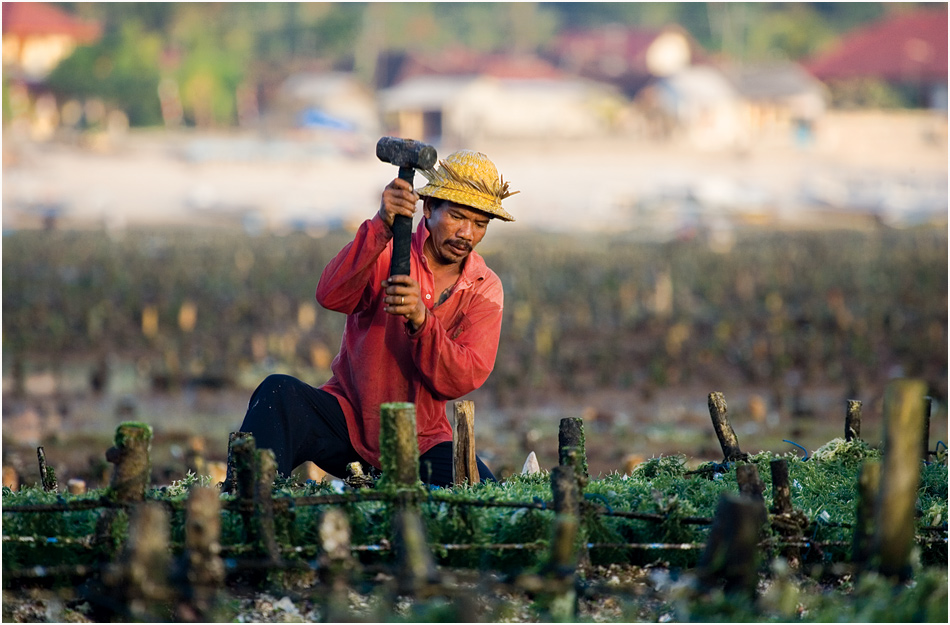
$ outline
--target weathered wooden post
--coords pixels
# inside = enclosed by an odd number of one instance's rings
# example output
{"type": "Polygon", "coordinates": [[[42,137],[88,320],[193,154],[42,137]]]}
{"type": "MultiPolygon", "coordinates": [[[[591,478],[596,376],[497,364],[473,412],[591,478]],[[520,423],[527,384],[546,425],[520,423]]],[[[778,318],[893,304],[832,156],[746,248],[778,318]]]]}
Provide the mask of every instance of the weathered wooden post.
{"type": "Polygon", "coordinates": [[[580,523],[580,493],[578,480],[572,465],[562,464],[551,470],[551,481],[555,519],[548,563],[546,588],[537,598],[543,612],[553,621],[570,622],[575,620],[577,596],[574,577],[578,565],[586,551],[586,545],[578,545],[584,541],[580,523]]]}
{"type": "Polygon", "coordinates": [[[877,461],[865,461],[862,465],[859,473],[857,486],[858,494],[857,505],[855,513],[856,523],[853,531],[852,562],[858,569],[866,568],[872,555],[873,539],[875,532],[875,514],[876,500],[880,489],[881,463],[877,461]]]}
{"type": "Polygon", "coordinates": [[[330,588],[325,597],[326,622],[343,622],[351,619],[348,609],[348,600],[347,595],[355,565],[355,561],[351,552],[351,528],[346,514],[338,508],[330,508],[323,515],[320,522],[319,533],[322,551],[321,564],[322,581],[330,588]]]}
{"type": "Polygon", "coordinates": [[[423,522],[418,509],[415,505],[405,505],[397,509],[394,519],[396,557],[398,562],[397,589],[400,594],[416,595],[426,587],[439,581],[439,574],[429,547],[423,522]]]}
{"type": "Polygon", "coordinates": [[[579,560],[578,540],[580,525],[580,494],[574,470],[571,465],[560,465],[551,470],[551,481],[554,511],[556,515],[555,522],[554,537],[552,541],[549,568],[558,577],[572,576],[579,560]]]}
{"type": "Polygon", "coordinates": [[[58,489],[58,485],[54,470],[47,465],[44,448],[40,445],[37,449],[37,453],[40,476],[44,491],[49,492],[56,492],[58,489]]]}
{"type": "Polygon", "coordinates": [[[113,446],[106,451],[106,460],[115,465],[110,486],[111,496],[118,502],[140,502],[144,500],[145,492],[150,480],[151,467],[150,458],[150,448],[153,429],[148,424],[134,422],[126,422],[118,425],[113,446]]]}
{"type": "Polygon", "coordinates": [[[237,487],[236,480],[236,459],[234,455],[234,447],[240,441],[253,436],[249,433],[243,432],[230,432],[229,437],[227,463],[227,472],[223,487],[223,492],[230,493],[235,492],[237,487]]]}
{"type": "Polygon", "coordinates": [[[229,447],[229,467],[231,472],[227,481],[231,483],[231,493],[235,494],[247,541],[253,541],[255,530],[253,526],[257,460],[256,453],[256,440],[250,435],[235,437],[229,447]]]}
{"type": "Polygon", "coordinates": [[[164,604],[172,599],[172,593],[168,581],[170,560],[169,537],[169,518],[164,506],[155,502],[145,502],[135,508],[131,514],[128,539],[120,557],[103,571],[103,582],[119,600],[127,605],[128,611],[136,620],[166,620],[170,615],[164,613],[167,608],[164,604]]]}
{"type": "Polygon", "coordinates": [[[274,452],[270,449],[260,449],[255,451],[256,469],[254,489],[254,513],[253,534],[259,553],[272,562],[280,560],[280,552],[276,537],[274,502],[272,490],[277,474],[277,466],[274,452]]]}
{"type": "Polygon", "coordinates": [[[755,501],[761,502],[764,507],[764,495],[765,485],[758,473],[756,465],[750,463],[738,465],[736,469],[736,476],[741,495],[745,496],[755,501]]]}
{"type": "Polygon", "coordinates": [[[18,491],[20,483],[19,473],[13,465],[3,465],[2,470],[2,483],[3,487],[8,488],[14,492],[18,491]]]}
{"type": "Polygon", "coordinates": [[[184,550],[181,557],[182,567],[182,581],[179,585],[179,594],[193,614],[182,614],[184,607],[179,607],[179,619],[195,622],[207,621],[216,595],[224,585],[226,575],[223,561],[220,555],[221,518],[220,513],[220,496],[217,488],[194,486],[190,490],[185,509],[185,533],[184,550]]]}
{"type": "Polygon", "coordinates": [[[75,495],[81,495],[86,493],[86,483],[84,480],[76,478],[72,478],[67,481],[67,489],[70,494],[75,495]]]}
{"type": "Polygon", "coordinates": [[[582,418],[570,417],[560,419],[558,440],[559,444],[558,449],[559,465],[572,467],[581,490],[586,486],[589,479],[584,428],[584,422],[582,418]]]}
{"type": "Polygon", "coordinates": [[[924,398],[923,436],[923,443],[922,456],[923,460],[928,461],[930,454],[930,428],[931,420],[932,398],[928,396],[924,398]]]}
{"type": "Polygon", "coordinates": [[[420,482],[419,471],[419,454],[416,427],[416,416],[414,404],[405,402],[383,403],[380,408],[380,459],[383,482],[402,488],[414,486],[420,482]]]}
{"type": "MultiPolygon", "coordinates": [[[[803,535],[803,530],[808,521],[803,513],[795,511],[792,504],[787,460],[783,459],[770,460],[770,467],[773,493],[772,524],[782,536],[794,542],[800,542],[803,535]]],[[[800,547],[794,545],[783,548],[781,553],[791,568],[798,568],[801,563],[800,547]]]]}
{"type": "Polygon", "coordinates": [[[454,405],[455,415],[455,424],[453,442],[453,484],[457,486],[467,483],[471,485],[479,483],[479,475],[477,467],[474,438],[474,401],[456,401],[454,405]]]}
{"type": "Polygon", "coordinates": [[[419,476],[419,453],[416,426],[415,406],[411,403],[383,403],[380,408],[380,462],[383,475],[381,481],[384,486],[391,486],[402,492],[398,497],[393,521],[394,539],[398,570],[397,591],[403,594],[416,594],[439,578],[432,554],[429,549],[424,526],[411,490],[421,483],[419,476]]]}
{"type": "Polygon", "coordinates": [[[845,423],[845,438],[846,442],[850,442],[854,440],[860,439],[862,402],[860,400],[847,400],[847,409],[845,423]]]}
{"type": "Polygon", "coordinates": [[[727,406],[722,392],[711,392],[708,397],[708,406],[713,426],[722,449],[725,462],[748,459],[748,454],[742,452],[739,446],[738,440],[728,419],[727,406]]]}
{"type": "Polygon", "coordinates": [[[724,492],[720,498],[706,547],[701,557],[697,570],[698,579],[703,586],[710,589],[722,583],[726,592],[754,596],[758,579],[758,546],[764,521],[764,508],[761,503],[740,495],[724,492]]]}
{"type": "Polygon", "coordinates": [[[892,381],[885,390],[884,411],[885,435],[881,488],[876,511],[876,521],[874,547],[875,556],[879,559],[879,570],[883,575],[905,579],[910,576],[909,558],[913,543],[915,528],[915,506],[920,478],[920,451],[922,444],[925,386],[923,381],[906,379],[892,381]]]}

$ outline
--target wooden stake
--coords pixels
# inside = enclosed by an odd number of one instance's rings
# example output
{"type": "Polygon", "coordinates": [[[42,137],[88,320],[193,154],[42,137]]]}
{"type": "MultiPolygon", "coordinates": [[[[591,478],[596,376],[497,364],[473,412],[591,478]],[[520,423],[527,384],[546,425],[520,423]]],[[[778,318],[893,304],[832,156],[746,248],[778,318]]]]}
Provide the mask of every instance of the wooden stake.
{"type": "Polygon", "coordinates": [[[474,438],[474,401],[456,401],[454,405],[455,411],[455,424],[453,442],[453,483],[457,486],[467,483],[471,485],[479,483],[479,475],[477,467],[474,438]]]}
{"type": "Polygon", "coordinates": [[[701,557],[697,571],[698,578],[703,586],[710,589],[724,583],[726,592],[754,596],[758,580],[758,546],[764,521],[764,508],[760,503],[743,496],[723,492],[720,498],[706,548],[701,557]]]}
{"type": "Polygon", "coordinates": [[[915,528],[915,507],[920,477],[920,451],[922,447],[925,383],[918,380],[895,380],[889,384],[885,392],[884,408],[885,428],[883,466],[881,481],[881,490],[876,511],[876,522],[874,551],[879,560],[880,572],[887,576],[908,579],[910,574],[909,558],[913,543],[915,528]]]}
{"type": "Polygon", "coordinates": [[[145,492],[150,480],[151,465],[150,460],[150,447],[153,429],[145,423],[127,422],[118,426],[113,445],[106,453],[106,460],[115,465],[110,486],[111,495],[119,502],[139,502],[144,500],[145,492]]]}
{"type": "Polygon", "coordinates": [[[394,520],[395,543],[399,574],[397,584],[399,594],[416,595],[427,586],[439,581],[439,575],[429,548],[422,519],[416,506],[404,506],[397,510],[394,520]]]}
{"type": "Polygon", "coordinates": [[[858,477],[858,499],[855,514],[856,521],[853,533],[852,562],[859,569],[866,569],[872,555],[873,541],[875,530],[875,512],[876,500],[880,489],[881,463],[877,461],[866,461],[862,464],[858,477]]]}
{"type": "Polygon", "coordinates": [[[56,492],[58,489],[57,479],[53,470],[52,467],[47,466],[44,448],[41,446],[37,448],[37,454],[41,479],[43,486],[45,492],[56,492]]]}
{"type": "Polygon", "coordinates": [[[708,406],[713,426],[722,449],[725,463],[738,460],[747,460],[749,456],[740,450],[738,441],[734,431],[728,420],[727,408],[723,393],[719,392],[711,392],[708,397],[708,406]]]}
{"type": "Polygon", "coordinates": [[[173,597],[168,581],[170,559],[169,538],[169,518],[164,506],[156,502],[145,502],[133,510],[130,519],[127,542],[119,559],[103,571],[103,583],[113,590],[113,594],[127,605],[129,613],[139,620],[151,620],[157,617],[160,610],[158,603],[169,601],[173,597]]]}
{"type": "Polygon", "coordinates": [[[18,491],[20,483],[19,475],[15,467],[11,465],[3,465],[2,470],[2,483],[3,487],[8,488],[14,492],[18,491]]]}
{"type": "Polygon", "coordinates": [[[186,501],[185,518],[185,542],[182,557],[184,572],[184,583],[179,585],[179,592],[197,613],[198,620],[205,620],[215,595],[224,585],[226,575],[223,561],[220,556],[220,543],[221,525],[219,492],[216,488],[193,486],[186,501]]]}
{"type": "Polygon", "coordinates": [[[567,465],[572,467],[581,486],[585,486],[589,477],[585,445],[586,447],[583,418],[570,417],[561,419],[559,427],[559,443],[558,456],[560,465],[567,465]]]}
{"type": "Polygon", "coordinates": [[[764,503],[764,495],[765,485],[758,473],[756,465],[752,464],[742,464],[737,466],[736,471],[737,480],[741,494],[753,500],[764,503]]]}
{"type": "Polygon", "coordinates": [[[548,569],[557,577],[564,577],[573,575],[581,556],[579,546],[580,493],[574,469],[569,465],[560,465],[551,470],[551,483],[554,508],[556,515],[548,569]]]}
{"type": "Polygon", "coordinates": [[[924,398],[923,438],[923,443],[922,456],[923,460],[928,461],[930,454],[929,444],[930,436],[931,413],[932,403],[932,398],[928,396],[924,398]]]}
{"type": "MultiPolygon", "coordinates": [[[[787,459],[777,459],[770,461],[773,494],[772,525],[781,535],[790,539],[794,542],[801,540],[803,526],[807,519],[802,513],[796,513],[792,505],[789,481],[787,459]]],[[[796,546],[787,546],[782,549],[782,554],[791,568],[798,568],[801,563],[800,548],[796,546]]]]}
{"type": "Polygon", "coordinates": [[[274,503],[272,492],[274,482],[277,475],[277,466],[274,452],[270,449],[256,450],[256,469],[254,494],[255,512],[253,525],[256,542],[260,553],[269,560],[273,562],[280,560],[280,553],[276,538],[274,503]]]}
{"type": "Polygon", "coordinates": [[[847,400],[847,410],[845,424],[845,438],[846,442],[850,442],[854,440],[860,439],[862,402],[858,400],[847,400]]]}
{"type": "Polygon", "coordinates": [[[398,487],[409,487],[419,483],[419,453],[416,429],[416,416],[414,403],[383,403],[380,408],[380,462],[383,475],[381,479],[398,487]]]}
{"type": "Polygon", "coordinates": [[[350,618],[347,596],[353,571],[356,564],[351,551],[351,528],[346,514],[336,506],[325,511],[319,524],[319,534],[323,555],[321,562],[325,582],[329,588],[329,592],[324,595],[327,622],[342,622],[350,618]]]}
{"type": "Polygon", "coordinates": [[[249,437],[253,438],[250,433],[240,432],[230,432],[229,436],[227,464],[227,476],[224,482],[223,492],[228,493],[233,493],[237,490],[234,451],[234,447],[236,443],[249,437]]]}

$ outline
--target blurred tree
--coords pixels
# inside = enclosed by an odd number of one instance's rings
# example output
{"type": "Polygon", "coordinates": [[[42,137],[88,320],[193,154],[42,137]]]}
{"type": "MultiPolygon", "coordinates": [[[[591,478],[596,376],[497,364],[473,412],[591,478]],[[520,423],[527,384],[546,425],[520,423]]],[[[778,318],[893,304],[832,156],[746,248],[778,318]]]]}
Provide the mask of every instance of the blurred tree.
{"type": "Polygon", "coordinates": [[[162,51],[161,36],[145,31],[138,20],[131,19],[122,23],[117,30],[107,32],[101,41],[94,45],[78,47],[71,56],[63,60],[48,77],[47,83],[52,91],[60,96],[80,99],[101,98],[109,105],[123,109],[132,125],[145,126],[159,124],[162,120],[157,91],[159,80],[159,61],[162,51]]]}
{"type": "Polygon", "coordinates": [[[894,11],[912,10],[924,3],[748,3],[576,2],[476,3],[288,3],[78,3],[60,3],[83,18],[100,20],[106,36],[95,46],[80,48],[53,73],[50,85],[57,94],[79,98],[100,97],[125,111],[134,126],[162,123],[158,86],[163,81],[178,88],[188,123],[223,125],[237,122],[236,91],[240,89],[267,93],[291,72],[308,69],[354,70],[371,84],[380,52],[435,51],[455,43],[482,52],[534,52],[544,50],[562,28],[594,28],[608,24],[652,28],[679,23],[710,53],[750,62],[783,58],[797,60],[811,55],[832,42],[838,34],[894,11]]]}

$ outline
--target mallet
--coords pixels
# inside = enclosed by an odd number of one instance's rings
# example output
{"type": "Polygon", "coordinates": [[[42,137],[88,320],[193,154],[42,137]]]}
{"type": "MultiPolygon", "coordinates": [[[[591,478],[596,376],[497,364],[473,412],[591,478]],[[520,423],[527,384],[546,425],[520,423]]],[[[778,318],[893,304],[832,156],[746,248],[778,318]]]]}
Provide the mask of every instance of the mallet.
{"type": "MultiPolygon", "coordinates": [[[[376,155],[382,161],[399,166],[398,177],[413,185],[415,169],[427,169],[435,165],[437,158],[436,149],[432,146],[415,140],[392,137],[383,137],[377,142],[376,155]]],[[[411,218],[397,214],[392,227],[394,238],[390,275],[410,275],[410,260],[411,218]]]]}

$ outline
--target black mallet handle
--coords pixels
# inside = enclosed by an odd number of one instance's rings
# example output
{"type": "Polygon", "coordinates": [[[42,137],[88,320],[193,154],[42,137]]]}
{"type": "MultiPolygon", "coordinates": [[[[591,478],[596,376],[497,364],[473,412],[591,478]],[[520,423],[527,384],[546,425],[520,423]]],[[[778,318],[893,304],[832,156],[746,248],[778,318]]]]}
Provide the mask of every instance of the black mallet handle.
{"type": "MultiPolygon", "coordinates": [[[[412,218],[402,215],[396,215],[392,224],[393,244],[390,272],[390,276],[397,275],[410,275],[410,264],[411,232],[412,218]]],[[[406,167],[400,166],[398,176],[413,186],[415,171],[413,167],[406,167]]]]}

